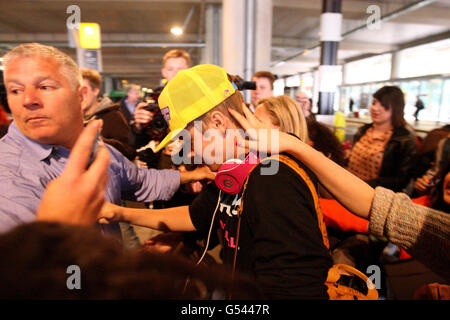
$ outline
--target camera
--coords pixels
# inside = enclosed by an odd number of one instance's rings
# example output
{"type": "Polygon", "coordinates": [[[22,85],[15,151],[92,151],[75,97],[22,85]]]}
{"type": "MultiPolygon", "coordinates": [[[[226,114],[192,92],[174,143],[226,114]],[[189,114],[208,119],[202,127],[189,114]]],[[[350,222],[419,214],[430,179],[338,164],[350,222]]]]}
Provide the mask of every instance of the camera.
{"type": "Polygon", "coordinates": [[[248,90],[256,90],[256,82],[251,81],[247,81],[243,80],[240,76],[236,75],[227,74],[229,81],[234,83],[239,91],[248,90]]]}
{"type": "Polygon", "coordinates": [[[154,140],[161,141],[167,135],[168,131],[168,125],[163,116],[159,107],[158,102],[158,98],[164,87],[159,87],[149,92],[147,92],[144,97],[144,102],[148,102],[148,105],[144,109],[148,111],[153,113],[153,119],[148,123],[143,126],[145,133],[149,136],[150,140],[154,140]]]}
{"type": "Polygon", "coordinates": [[[245,81],[242,79],[237,79],[233,81],[236,85],[238,90],[240,91],[247,90],[256,90],[256,82],[250,81],[245,81]]]}

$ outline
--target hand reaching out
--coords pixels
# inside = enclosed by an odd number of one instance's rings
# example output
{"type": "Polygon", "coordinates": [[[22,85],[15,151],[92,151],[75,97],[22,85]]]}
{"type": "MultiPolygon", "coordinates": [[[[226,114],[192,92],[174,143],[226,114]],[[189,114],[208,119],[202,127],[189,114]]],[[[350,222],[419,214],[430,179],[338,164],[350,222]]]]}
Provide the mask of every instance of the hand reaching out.
{"type": "Polygon", "coordinates": [[[148,102],[140,102],[136,107],[134,111],[134,115],[135,125],[138,130],[141,130],[143,124],[146,124],[152,121],[154,114],[144,108],[148,106],[148,102]]]}
{"type": "Polygon", "coordinates": [[[97,155],[91,165],[87,168],[92,148],[98,132],[102,129],[102,121],[91,121],[81,134],[72,150],[67,164],[64,170],[60,176],[48,184],[37,212],[37,220],[46,221],[85,225],[93,225],[104,202],[104,197],[108,176],[107,171],[109,164],[109,153],[105,146],[99,145],[97,155]]]}
{"type": "Polygon", "coordinates": [[[101,211],[98,215],[97,221],[102,224],[109,224],[115,222],[123,221],[124,220],[123,213],[124,208],[120,206],[107,202],[106,201],[101,209],[101,211]]]}

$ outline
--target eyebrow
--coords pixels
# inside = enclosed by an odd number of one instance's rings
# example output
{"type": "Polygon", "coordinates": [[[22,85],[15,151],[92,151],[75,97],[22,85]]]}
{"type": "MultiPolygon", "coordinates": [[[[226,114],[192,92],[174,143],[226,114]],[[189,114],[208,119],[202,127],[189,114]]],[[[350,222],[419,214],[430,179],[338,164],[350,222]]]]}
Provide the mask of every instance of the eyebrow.
{"type": "MultiPolygon", "coordinates": [[[[54,79],[49,76],[41,76],[43,77],[39,77],[32,82],[36,83],[40,83],[47,80],[50,80],[59,84],[60,83],[59,81],[54,79]]],[[[21,80],[12,78],[6,81],[5,84],[11,83],[20,84],[18,85],[23,85],[21,80]]]]}

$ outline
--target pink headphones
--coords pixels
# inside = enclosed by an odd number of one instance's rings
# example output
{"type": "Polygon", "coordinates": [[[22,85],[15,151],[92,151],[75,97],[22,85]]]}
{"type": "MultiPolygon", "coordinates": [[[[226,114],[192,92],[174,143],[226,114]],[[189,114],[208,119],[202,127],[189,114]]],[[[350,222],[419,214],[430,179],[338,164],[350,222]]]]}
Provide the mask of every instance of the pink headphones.
{"type": "Polygon", "coordinates": [[[215,182],[218,188],[224,192],[228,194],[234,195],[238,193],[242,190],[244,182],[252,168],[260,162],[259,158],[255,154],[250,152],[247,157],[243,161],[238,159],[229,160],[219,168],[218,172],[215,178],[215,182]]]}

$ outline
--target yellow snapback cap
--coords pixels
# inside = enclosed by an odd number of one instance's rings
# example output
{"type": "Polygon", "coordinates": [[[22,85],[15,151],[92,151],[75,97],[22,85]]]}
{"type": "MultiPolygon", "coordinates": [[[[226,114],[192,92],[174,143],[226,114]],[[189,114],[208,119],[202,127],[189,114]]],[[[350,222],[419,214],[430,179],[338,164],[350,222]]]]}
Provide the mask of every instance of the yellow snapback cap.
{"type": "Polygon", "coordinates": [[[153,152],[158,152],[173,140],[192,121],[203,115],[218,105],[234,93],[236,90],[235,86],[229,81],[226,71],[222,68],[214,65],[204,64],[187,69],[179,71],[175,77],[169,81],[159,96],[158,103],[162,114],[169,126],[170,132],[161,142],[153,152]]]}

